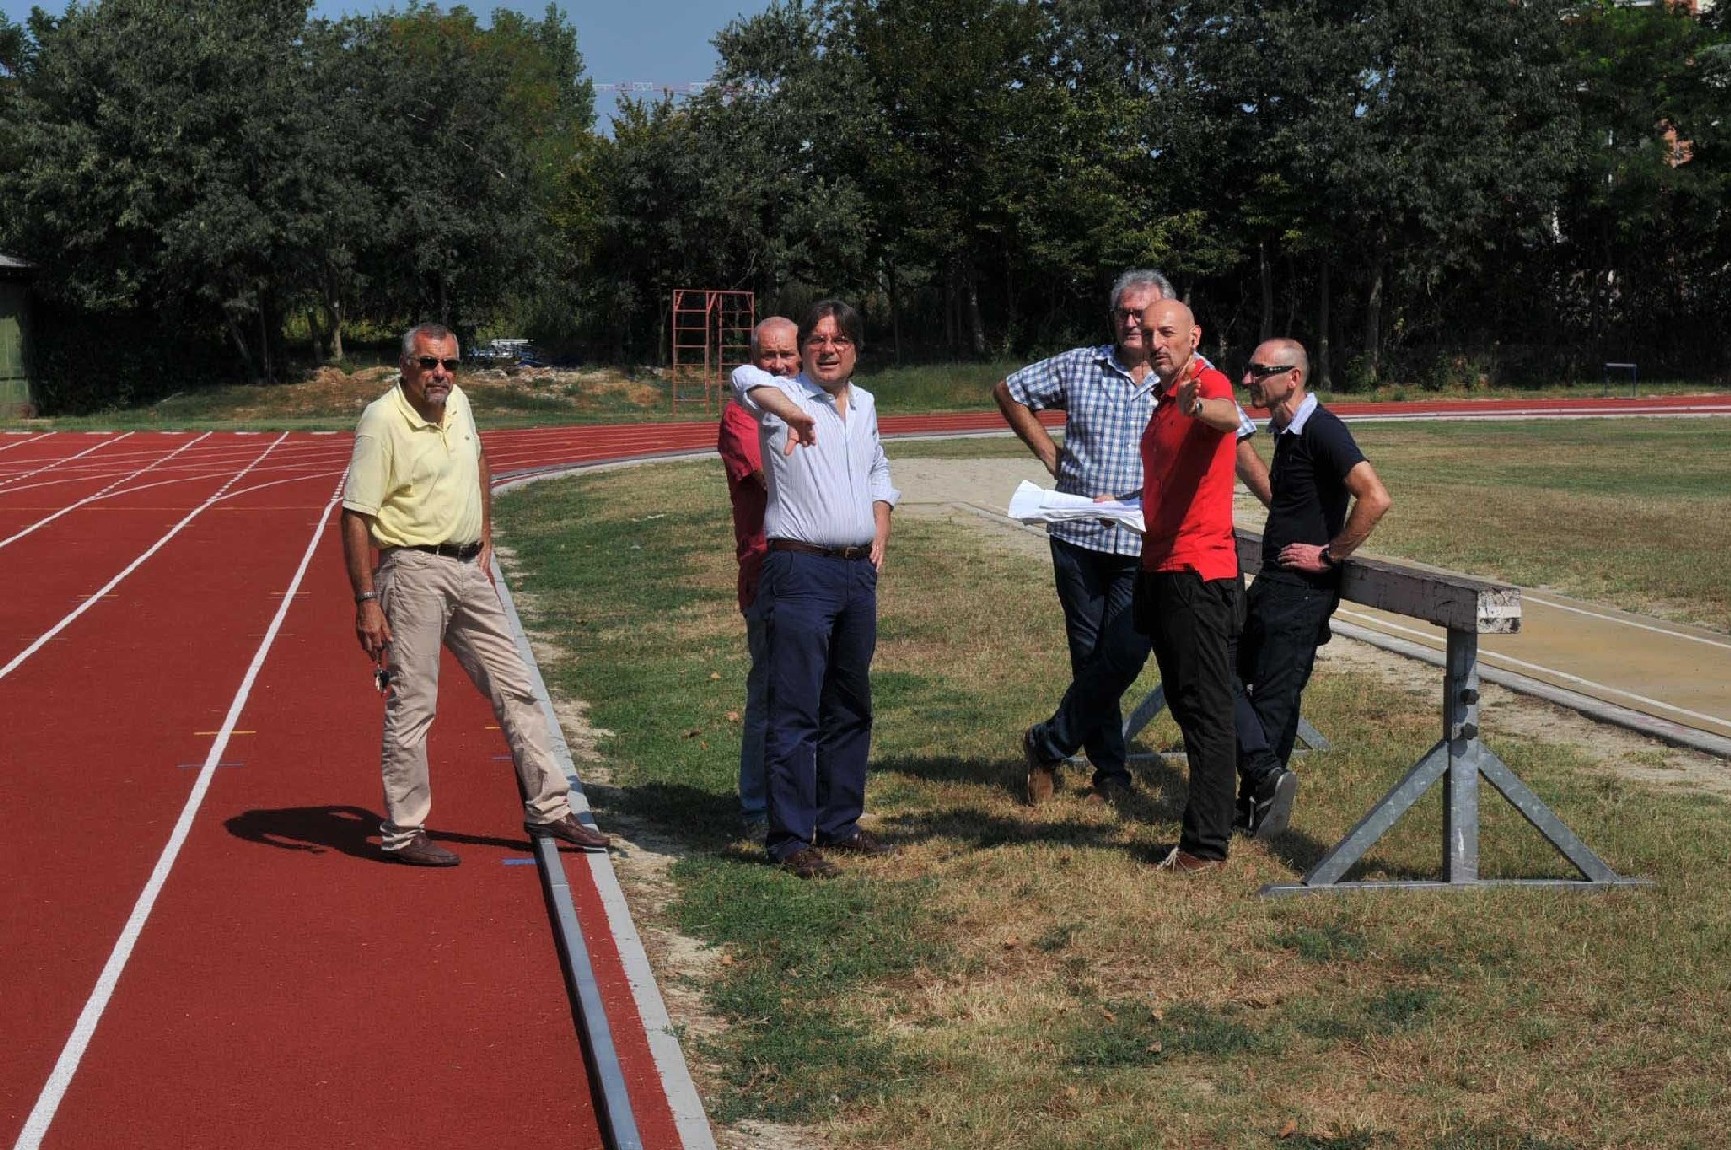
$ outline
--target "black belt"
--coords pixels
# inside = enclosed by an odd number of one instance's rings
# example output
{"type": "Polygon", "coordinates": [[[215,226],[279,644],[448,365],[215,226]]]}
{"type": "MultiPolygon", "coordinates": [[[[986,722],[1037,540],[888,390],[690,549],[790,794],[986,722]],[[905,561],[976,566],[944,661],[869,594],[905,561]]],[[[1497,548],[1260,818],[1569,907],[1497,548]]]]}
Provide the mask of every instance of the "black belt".
{"type": "Polygon", "coordinates": [[[869,558],[872,545],[833,547],[822,546],[791,539],[771,539],[767,542],[771,550],[796,552],[850,560],[869,558]]]}
{"type": "Polygon", "coordinates": [[[445,543],[426,545],[407,545],[407,549],[411,549],[440,556],[466,561],[473,559],[480,553],[482,545],[479,541],[463,544],[445,543]]]}

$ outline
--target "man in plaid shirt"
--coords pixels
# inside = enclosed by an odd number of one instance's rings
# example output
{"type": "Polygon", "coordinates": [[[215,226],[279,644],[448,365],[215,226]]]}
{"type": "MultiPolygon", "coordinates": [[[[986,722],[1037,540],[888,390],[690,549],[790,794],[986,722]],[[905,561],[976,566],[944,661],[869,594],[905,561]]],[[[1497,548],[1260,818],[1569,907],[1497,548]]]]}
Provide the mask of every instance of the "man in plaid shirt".
{"type": "MultiPolygon", "coordinates": [[[[1177,298],[1171,283],[1157,271],[1136,268],[1120,275],[1110,295],[1114,344],[1074,349],[1023,368],[997,384],[993,395],[1007,422],[1057,481],[1057,491],[1098,498],[1135,498],[1142,492],[1140,439],[1154,407],[1155,378],[1150,368],[1151,345],[1142,327],[1142,311],[1159,300],[1177,298]],[[1059,447],[1034,414],[1046,408],[1066,411],[1063,447],[1059,447]]],[[[1083,746],[1094,769],[1091,799],[1115,801],[1132,793],[1118,697],[1134,682],[1148,653],[1146,638],[1135,633],[1129,612],[1142,545],[1140,536],[1115,522],[1076,520],[1048,525],[1057,594],[1064,611],[1073,681],[1112,643],[1138,645],[1141,657],[1115,660],[1128,674],[1113,686],[1111,706],[1074,707],[1072,690],[1049,722],[1034,725],[1024,734],[1023,749],[1028,764],[1027,799],[1034,806],[1049,800],[1057,787],[1058,743],[1083,746]],[[1067,730],[1082,722],[1087,729],[1067,730]]],[[[1268,489],[1267,471],[1247,441],[1256,426],[1244,417],[1237,460],[1239,477],[1266,503],[1268,489]]]]}

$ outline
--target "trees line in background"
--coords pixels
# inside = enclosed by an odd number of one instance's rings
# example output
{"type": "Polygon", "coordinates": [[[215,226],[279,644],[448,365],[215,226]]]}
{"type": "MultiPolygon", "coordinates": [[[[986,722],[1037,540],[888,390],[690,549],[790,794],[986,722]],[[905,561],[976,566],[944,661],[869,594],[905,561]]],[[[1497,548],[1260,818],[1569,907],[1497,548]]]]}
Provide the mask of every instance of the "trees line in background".
{"type": "Polygon", "coordinates": [[[147,397],[166,362],[279,378],[291,357],[342,358],[346,336],[430,318],[621,362],[664,361],[673,287],[751,288],[765,310],[794,311],[817,295],[844,294],[865,304],[876,358],[1023,356],[1104,337],[1104,290],[1122,267],[1160,266],[1193,302],[1213,353],[1230,359],[1273,333],[1305,339],[1335,387],[1596,377],[1605,359],[1639,359],[1643,375],[1718,376],[1731,360],[1731,229],[1726,228],[1731,37],[1723,7],[1698,18],[1670,7],[1548,0],[816,0],[778,4],[720,34],[718,83],[689,101],[626,105],[599,136],[575,28],[553,7],[538,21],[501,9],[485,29],[467,9],[427,7],[333,22],[308,19],[305,0],[103,0],[0,28],[0,248],[36,261],[51,316],[37,326],[53,402],[75,408],[147,397]]]}

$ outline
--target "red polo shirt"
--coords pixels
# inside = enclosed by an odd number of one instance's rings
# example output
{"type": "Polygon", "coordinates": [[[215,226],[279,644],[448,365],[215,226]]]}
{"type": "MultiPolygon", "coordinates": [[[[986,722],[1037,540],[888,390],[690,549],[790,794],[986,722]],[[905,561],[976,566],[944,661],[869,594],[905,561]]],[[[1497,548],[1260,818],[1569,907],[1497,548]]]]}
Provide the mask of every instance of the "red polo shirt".
{"type": "Polygon", "coordinates": [[[752,476],[762,470],[759,424],[738,403],[730,399],[725,405],[718,433],[718,449],[724,465],[731,498],[738,564],[738,592],[740,611],[746,611],[755,600],[767,543],[764,531],[764,520],[767,497],[766,488],[752,476]]]}
{"type": "MultiPolygon", "coordinates": [[[[1180,411],[1173,388],[1163,384],[1156,389],[1156,408],[1140,440],[1144,479],[1142,506],[1146,529],[1141,562],[1143,570],[1167,572],[1193,570],[1204,580],[1234,579],[1239,571],[1233,518],[1236,442],[1234,433],[1218,431],[1180,411]]],[[[1202,369],[1199,393],[1203,399],[1232,398],[1231,383],[1217,369],[1202,369]]]]}

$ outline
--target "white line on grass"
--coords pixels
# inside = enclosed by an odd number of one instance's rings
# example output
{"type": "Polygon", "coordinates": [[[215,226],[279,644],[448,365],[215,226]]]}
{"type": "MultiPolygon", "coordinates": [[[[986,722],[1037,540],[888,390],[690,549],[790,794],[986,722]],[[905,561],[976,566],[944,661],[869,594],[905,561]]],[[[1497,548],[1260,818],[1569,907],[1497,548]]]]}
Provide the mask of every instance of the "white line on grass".
{"type": "Polygon", "coordinates": [[[52,1122],[134,948],[184,844],[254,684],[308,568],[339,494],[333,492],[314,530],[299,565],[231,703],[230,708],[159,859],[132,910],[15,1145],[15,1150],[37,1150],[52,1122]]]}
{"type": "Polygon", "coordinates": [[[204,511],[216,503],[231,486],[251,471],[279,444],[288,436],[286,432],[269,445],[245,468],[231,477],[218,491],[186,515],[154,544],[108,582],[0,669],[0,679],[4,678],[99,601],[117,585],[165,545],[204,511]]]}

